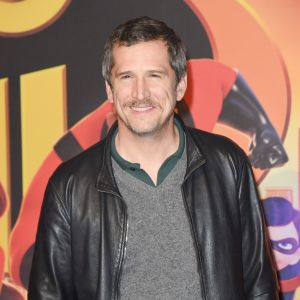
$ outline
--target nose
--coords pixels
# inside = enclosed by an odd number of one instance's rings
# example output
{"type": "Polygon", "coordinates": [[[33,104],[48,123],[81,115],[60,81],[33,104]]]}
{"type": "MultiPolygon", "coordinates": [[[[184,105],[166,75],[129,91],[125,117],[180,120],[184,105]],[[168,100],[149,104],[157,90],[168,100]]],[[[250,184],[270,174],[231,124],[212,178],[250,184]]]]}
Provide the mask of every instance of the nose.
{"type": "Polygon", "coordinates": [[[136,81],[135,86],[134,93],[133,97],[137,99],[138,100],[142,100],[150,96],[150,94],[149,89],[148,89],[146,80],[143,78],[137,78],[136,81]]]}

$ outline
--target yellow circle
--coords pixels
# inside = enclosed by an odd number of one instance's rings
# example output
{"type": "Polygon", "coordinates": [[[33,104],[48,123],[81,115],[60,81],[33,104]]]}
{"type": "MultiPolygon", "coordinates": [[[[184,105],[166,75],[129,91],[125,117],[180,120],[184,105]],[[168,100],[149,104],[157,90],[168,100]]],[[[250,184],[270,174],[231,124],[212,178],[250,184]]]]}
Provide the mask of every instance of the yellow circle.
{"type": "Polygon", "coordinates": [[[58,19],[68,6],[72,0],[48,0],[50,1],[42,0],[0,0],[0,36],[22,36],[31,34],[41,30],[48,26],[58,19]]]}

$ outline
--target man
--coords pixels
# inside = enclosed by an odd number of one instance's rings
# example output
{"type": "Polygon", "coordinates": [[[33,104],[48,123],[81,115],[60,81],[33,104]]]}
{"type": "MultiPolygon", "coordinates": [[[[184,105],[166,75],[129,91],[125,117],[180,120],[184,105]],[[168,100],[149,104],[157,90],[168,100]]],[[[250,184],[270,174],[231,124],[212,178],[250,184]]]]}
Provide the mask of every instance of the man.
{"type": "Polygon", "coordinates": [[[146,17],[141,17],[122,24],[115,29],[106,44],[103,62],[103,70],[108,98],[114,105],[117,115],[117,123],[113,126],[104,140],[59,167],[49,181],[44,200],[38,230],[29,288],[29,299],[231,299],[277,299],[276,284],[270,258],[270,251],[265,240],[265,230],[253,177],[248,162],[240,148],[226,138],[187,128],[174,113],[175,103],[183,98],[187,86],[186,73],[186,59],[184,47],[176,33],[162,22],[146,17]]]}

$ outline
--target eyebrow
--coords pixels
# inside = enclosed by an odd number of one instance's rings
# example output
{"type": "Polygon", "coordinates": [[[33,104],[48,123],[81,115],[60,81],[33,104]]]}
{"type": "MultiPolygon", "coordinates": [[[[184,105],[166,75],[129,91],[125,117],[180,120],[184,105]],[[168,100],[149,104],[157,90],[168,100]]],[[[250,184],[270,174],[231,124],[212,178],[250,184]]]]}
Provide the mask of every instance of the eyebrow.
{"type": "MultiPolygon", "coordinates": [[[[158,69],[149,69],[151,70],[147,70],[146,73],[158,73],[163,75],[168,73],[165,70],[161,69],[162,70],[158,69]]],[[[127,74],[131,74],[135,72],[129,70],[125,71],[127,70],[120,72],[116,73],[116,77],[117,77],[127,74]]]]}
{"type": "Polygon", "coordinates": [[[159,73],[164,74],[167,72],[165,70],[161,70],[153,69],[154,70],[149,70],[146,72],[153,73],[159,73]]]}
{"type": "Polygon", "coordinates": [[[133,72],[131,71],[124,71],[116,73],[116,77],[118,77],[126,74],[130,74],[133,72]]]}

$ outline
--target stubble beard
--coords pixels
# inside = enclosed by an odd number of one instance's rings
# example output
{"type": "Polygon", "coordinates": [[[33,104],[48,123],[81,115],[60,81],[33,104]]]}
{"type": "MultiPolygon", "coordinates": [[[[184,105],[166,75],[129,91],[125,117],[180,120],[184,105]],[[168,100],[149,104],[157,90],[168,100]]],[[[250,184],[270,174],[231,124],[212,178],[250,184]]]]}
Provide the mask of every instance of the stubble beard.
{"type": "MultiPolygon", "coordinates": [[[[135,120],[130,121],[130,118],[123,117],[122,115],[118,114],[118,121],[125,125],[125,126],[130,132],[139,137],[151,137],[159,135],[166,129],[173,115],[173,110],[163,119],[159,117],[153,120],[153,124],[150,125],[144,128],[138,124],[134,124],[135,120]]],[[[161,109],[161,106],[150,98],[146,98],[142,100],[133,100],[123,105],[124,110],[133,108],[131,107],[136,107],[151,106],[157,109],[161,109]]],[[[139,123],[142,121],[140,120],[137,122],[139,123]]]]}

